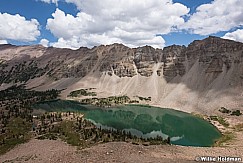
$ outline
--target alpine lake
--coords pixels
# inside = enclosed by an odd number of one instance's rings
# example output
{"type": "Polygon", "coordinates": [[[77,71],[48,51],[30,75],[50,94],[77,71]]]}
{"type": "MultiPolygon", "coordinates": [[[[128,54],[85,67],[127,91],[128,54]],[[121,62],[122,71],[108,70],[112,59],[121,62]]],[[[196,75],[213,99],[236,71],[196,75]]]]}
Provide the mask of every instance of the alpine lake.
{"type": "Polygon", "coordinates": [[[32,108],[43,110],[47,112],[79,112],[83,113],[85,118],[91,121],[98,127],[108,129],[119,130],[123,130],[139,137],[147,138],[161,136],[166,139],[169,136],[172,144],[176,145],[189,146],[196,146],[205,147],[212,146],[217,139],[221,137],[221,133],[211,124],[205,120],[185,112],[177,111],[172,109],[160,108],[151,106],[143,105],[123,105],[114,107],[106,108],[102,108],[95,106],[88,105],[84,105],[80,103],[75,101],[61,100],[57,100],[53,101],[49,101],[35,104],[32,108]]]}

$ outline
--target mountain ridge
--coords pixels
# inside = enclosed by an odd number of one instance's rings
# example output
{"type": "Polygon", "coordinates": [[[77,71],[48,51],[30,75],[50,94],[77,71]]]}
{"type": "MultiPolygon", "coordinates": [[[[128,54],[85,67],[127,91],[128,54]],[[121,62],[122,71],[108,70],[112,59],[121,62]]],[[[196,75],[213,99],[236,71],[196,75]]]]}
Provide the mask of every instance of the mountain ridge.
{"type": "MultiPolygon", "coordinates": [[[[77,51],[84,48],[87,49],[93,49],[101,46],[101,47],[116,45],[121,45],[131,49],[135,49],[141,47],[149,47],[154,48],[152,46],[147,45],[135,47],[131,48],[121,43],[115,43],[104,45],[103,44],[96,46],[94,46],[91,48],[83,46],[79,47],[81,48],[75,49],[66,48],[52,47],[54,46],[44,47],[44,46],[40,44],[26,45],[16,45],[8,43],[6,44],[0,44],[0,47],[8,46],[21,47],[35,46],[40,47],[47,48],[64,49],[68,49],[73,51],[77,51]]],[[[226,40],[230,42],[238,43],[242,43],[241,44],[243,43],[235,40],[233,40],[227,39],[215,36],[211,36],[211,35],[201,40],[193,40],[190,44],[189,42],[188,46],[184,45],[180,45],[174,44],[167,46],[163,47],[166,48],[166,47],[175,46],[183,46],[187,47],[194,42],[203,41],[213,39],[226,40]]],[[[153,49],[161,49],[161,50],[164,48],[155,48],[153,49]]]]}
{"type": "Polygon", "coordinates": [[[177,108],[181,110],[190,112],[194,111],[205,112],[216,110],[221,106],[224,106],[236,109],[242,109],[243,79],[243,43],[233,41],[211,36],[202,40],[196,40],[187,46],[173,45],[160,49],[155,49],[149,46],[145,46],[136,48],[130,48],[124,45],[116,43],[111,45],[101,45],[90,49],[83,47],[77,50],[55,48],[51,47],[44,47],[40,45],[26,46],[22,46],[0,45],[0,81],[1,87],[17,83],[24,83],[30,88],[34,88],[38,90],[44,90],[53,88],[58,89],[66,89],[62,93],[62,98],[66,98],[71,91],[83,88],[96,88],[98,96],[103,97],[114,95],[128,95],[132,97],[138,95],[146,97],[152,97],[151,104],[166,107],[177,108]]]}

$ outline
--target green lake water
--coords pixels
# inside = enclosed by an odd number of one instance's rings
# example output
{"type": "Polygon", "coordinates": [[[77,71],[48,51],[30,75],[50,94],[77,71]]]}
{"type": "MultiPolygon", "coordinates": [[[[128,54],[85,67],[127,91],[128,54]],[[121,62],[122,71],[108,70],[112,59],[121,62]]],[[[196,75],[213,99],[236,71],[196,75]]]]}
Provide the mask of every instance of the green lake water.
{"type": "Polygon", "coordinates": [[[53,101],[36,104],[34,105],[34,109],[39,109],[47,111],[77,111],[85,114],[85,118],[90,120],[95,123],[98,127],[107,128],[117,129],[122,130],[129,131],[134,135],[146,138],[151,137],[156,137],[158,134],[164,138],[170,137],[172,144],[187,146],[209,146],[213,145],[214,141],[221,136],[220,132],[212,125],[208,122],[200,118],[194,116],[190,114],[170,109],[167,109],[149,106],[135,105],[125,105],[117,107],[109,108],[104,108],[102,109],[98,107],[85,105],[73,101],[57,100],[58,101],[53,101]]]}

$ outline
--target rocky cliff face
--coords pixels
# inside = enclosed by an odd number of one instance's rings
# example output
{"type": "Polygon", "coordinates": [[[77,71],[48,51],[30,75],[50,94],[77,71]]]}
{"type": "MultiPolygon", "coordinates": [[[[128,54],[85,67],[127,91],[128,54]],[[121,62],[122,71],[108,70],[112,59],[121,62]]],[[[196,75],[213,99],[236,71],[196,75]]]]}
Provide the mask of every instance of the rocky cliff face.
{"type": "MultiPolygon", "coordinates": [[[[201,91],[219,90],[221,89],[228,90],[232,88],[238,89],[240,94],[243,86],[243,43],[223,39],[215,37],[209,37],[203,40],[193,41],[188,47],[175,45],[170,46],[163,49],[155,49],[149,46],[134,48],[130,48],[120,44],[116,44],[104,46],[103,45],[90,49],[83,47],[77,50],[51,48],[46,48],[39,45],[31,46],[0,45],[0,84],[27,83],[35,82],[35,88],[44,88],[56,87],[55,83],[61,83],[64,79],[70,82],[61,86],[61,88],[68,88],[76,82],[80,80],[85,80],[90,77],[96,78],[88,83],[90,84],[95,81],[100,81],[105,76],[112,78],[112,84],[116,84],[123,83],[122,88],[114,88],[112,92],[135,95],[136,91],[132,93],[128,91],[135,85],[134,88],[147,90],[142,86],[147,85],[148,90],[140,93],[146,95],[151,95],[148,91],[154,87],[154,91],[151,96],[155,96],[155,102],[160,102],[161,97],[165,99],[172,89],[170,89],[169,84],[184,84],[191,90],[200,92],[201,91]],[[141,80],[134,83],[137,79],[133,78],[138,76],[141,80]],[[128,82],[124,82],[127,78],[132,79],[128,82]],[[37,83],[35,79],[43,79],[37,83]]],[[[99,83],[99,88],[103,85],[99,83]]]]}
{"type": "Polygon", "coordinates": [[[238,63],[242,62],[242,52],[243,48],[242,43],[222,39],[215,37],[210,37],[202,41],[195,41],[188,46],[186,53],[187,57],[190,62],[190,66],[191,65],[195,62],[195,57],[197,60],[198,58],[200,63],[204,63],[208,66],[207,71],[208,73],[213,72],[222,72],[223,66],[227,66],[225,67],[229,70],[233,63],[238,63]]]}
{"type": "Polygon", "coordinates": [[[163,49],[155,49],[149,46],[147,46],[136,48],[129,48],[121,44],[114,44],[112,45],[95,47],[91,49],[85,48],[81,48],[77,50],[51,48],[47,48],[40,46],[23,46],[19,47],[10,45],[0,45],[0,57],[1,61],[0,70],[0,84],[5,83],[27,82],[28,80],[45,75],[56,80],[63,78],[68,78],[72,77],[77,78],[82,78],[89,74],[95,73],[100,75],[105,73],[111,76],[114,75],[121,77],[132,77],[138,74],[142,76],[150,77],[154,71],[154,66],[159,63],[162,63],[156,70],[157,76],[162,76],[169,81],[177,76],[182,76],[186,74],[194,64],[198,61],[201,66],[205,69],[205,73],[219,73],[223,72],[223,69],[229,70],[234,65],[238,65],[242,64],[243,54],[243,44],[241,43],[210,36],[210,37],[200,41],[193,41],[188,47],[175,45],[170,46],[163,49]]]}

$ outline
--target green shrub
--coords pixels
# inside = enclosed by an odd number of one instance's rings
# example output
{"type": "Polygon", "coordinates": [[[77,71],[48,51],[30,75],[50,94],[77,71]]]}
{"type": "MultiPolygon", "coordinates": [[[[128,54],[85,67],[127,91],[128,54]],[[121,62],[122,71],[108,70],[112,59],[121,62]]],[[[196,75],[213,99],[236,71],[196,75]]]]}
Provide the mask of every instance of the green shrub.
{"type": "Polygon", "coordinates": [[[241,110],[237,110],[235,111],[234,111],[230,114],[232,115],[239,116],[243,114],[239,111],[241,110]]]}
{"type": "Polygon", "coordinates": [[[225,108],[226,107],[222,107],[218,110],[222,113],[227,113],[228,115],[231,111],[225,108]]]}

